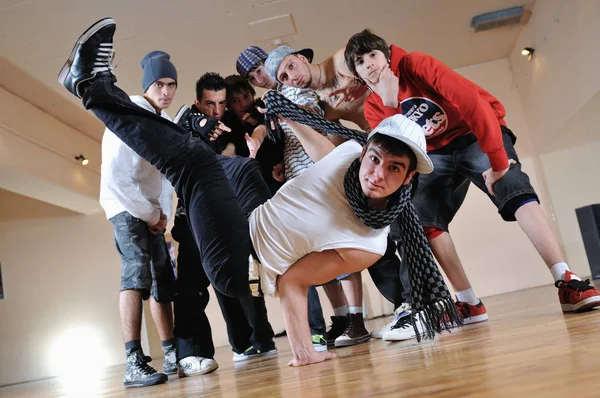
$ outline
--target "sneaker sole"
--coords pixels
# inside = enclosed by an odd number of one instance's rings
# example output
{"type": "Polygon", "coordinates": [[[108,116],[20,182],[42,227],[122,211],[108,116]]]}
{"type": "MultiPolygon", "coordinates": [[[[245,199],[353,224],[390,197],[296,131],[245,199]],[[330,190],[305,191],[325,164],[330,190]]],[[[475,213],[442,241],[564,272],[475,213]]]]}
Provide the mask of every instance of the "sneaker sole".
{"type": "Polygon", "coordinates": [[[489,318],[487,313],[483,314],[466,318],[463,319],[463,324],[466,325],[480,322],[487,321],[489,318]]]}
{"type": "Polygon", "coordinates": [[[583,300],[576,304],[561,304],[562,312],[583,312],[591,309],[595,307],[600,306],[600,296],[596,296],[583,300]]]}
{"type": "Polygon", "coordinates": [[[165,376],[150,382],[124,382],[124,387],[127,388],[142,387],[146,387],[154,385],[162,384],[168,381],[168,376],[163,374],[165,376]]]}
{"type": "Polygon", "coordinates": [[[215,361],[214,365],[206,369],[195,372],[186,373],[180,368],[179,367],[177,373],[179,378],[190,377],[197,376],[205,374],[210,373],[218,369],[219,365],[215,361]]]}
{"type": "Polygon", "coordinates": [[[318,352],[327,352],[328,350],[328,349],[327,345],[313,345],[315,351],[318,352]]]}
{"type": "Polygon", "coordinates": [[[411,336],[403,336],[401,337],[393,335],[390,330],[390,332],[385,333],[382,338],[383,341],[404,341],[414,339],[416,336],[416,334],[412,334],[411,336]]]}
{"type": "Polygon", "coordinates": [[[86,41],[94,34],[99,30],[109,25],[117,25],[113,18],[105,18],[100,20],[91,26],[79,37],[74,46],[67,61],[65,63],[61,69],[58,76],[58,82],[62,85],[64,85],[64,82],[69,72],[77,50],[78,46],[86,41]]]}
{"type": "Polygon", "coordinates": [[[358,344],[369,341],[371,338],[370,334],[367,334],[367,335],[356,338],[350,339],[346,339],[339,341],[336,340],[334,345],[336,346],[334,347],[343,347],[350,346],[358,344]]]}
{"type": "Polygon", "coordinates": [[[272,350],[264,353],[247,356],[234,356],[233,359],[234,362],[239,362],[250,361],[256,359],[263,358],[269,356],[275,355],[277,354],[277,350],[272,350]]]}
{"type": "Polygon", "coordinates": [[[184,113],[188,108],[186,105],[182,105],[178,111],[177,112],[173,120],[174,125],[175,124],[179,124],[178,123],[184,113]]]}

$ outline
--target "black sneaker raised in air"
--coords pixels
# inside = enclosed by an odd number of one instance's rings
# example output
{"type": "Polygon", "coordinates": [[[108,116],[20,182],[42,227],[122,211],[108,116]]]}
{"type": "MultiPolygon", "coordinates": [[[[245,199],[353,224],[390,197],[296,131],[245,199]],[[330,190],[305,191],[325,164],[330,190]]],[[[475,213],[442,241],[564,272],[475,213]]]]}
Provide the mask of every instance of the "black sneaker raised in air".
{"type": "Polygon", "coordinates": [[[124,385],[126,388],[133,387],[144,387],[164,383],[168,380],[168,376],[166,374],[157,372],[153,367],[148,364],[141,350],[137,350],[128,354],[126,361],[126,369],[124,379],[124,385]]]}
{"type": "Polygon", "coordinates": [[[58,76],[58,82],[64,86],[67,90],[77,97],[82,98],[86,90],[95,78],[110,76],[115,77],[112,73],[112,61],[114,53],[113,46],[113,38],[116,28],[116,22],[111,18],[104,18],[94,24],[85,31],[78,39],[68,59],[61,70],[58,76]]]}

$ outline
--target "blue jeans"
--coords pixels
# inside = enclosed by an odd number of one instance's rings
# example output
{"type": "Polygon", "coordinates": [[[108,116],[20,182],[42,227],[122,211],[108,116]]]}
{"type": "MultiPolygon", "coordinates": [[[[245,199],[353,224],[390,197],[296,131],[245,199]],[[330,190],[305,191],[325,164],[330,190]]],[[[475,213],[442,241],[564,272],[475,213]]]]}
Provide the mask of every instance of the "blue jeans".
{"type": "MultiPolygon", "coordinates": [[[[481,149],[476,141],[449,151],[439,150],[430,152],[429,156],[434,164],[434,170],[431,174],[419,175],[416,190],[413,201],[422,225],[434,227],[448,232],[448,226],[461,206],[465,198],[471,182],[486,194],[497,208],[504,221],[515,221],[515,211],[524,203],[530,200],[539,201],[534,189],[531,185],[528,176],[522,170],[512,141],[517,140],[509,129],[502,126],[503,144],[509,159],[514,159],[517,163],[512,165],[506,174],[494,184],[495,196],[489,196],[482,173],[491,167],[487,156],[481,149]]],[[[462,136],[451,142],[450,146],[460,141],[467,141],[471,136],[462,136]]]]}
{"type": "Polygon", "coordinates": [[[106,77],[97,79],[87,90],[83,98],[84,107],[90,110],[118,137],[135,152],[162,172],[171,183],[180,199],[184,202],[194,238],[200,252],[201,262],[207,276],[214,288],[231,297],[249,296],[248,273],[248,258],[252,250],[247,216],[270,197],[270,190],[262,178],[260,166],[254,159],[217,156],[202,140],[195,138],[186,130],[157,115],[134,104],[124,92],[114,85],[114,78],[106,77]]]}
{"type": "Polygon", "coordinates": [[[326,332],[326,326],[318,293],[315,286],[308,287],[308,320],[312,335],[319,334],[325,336],[326,332]]]}

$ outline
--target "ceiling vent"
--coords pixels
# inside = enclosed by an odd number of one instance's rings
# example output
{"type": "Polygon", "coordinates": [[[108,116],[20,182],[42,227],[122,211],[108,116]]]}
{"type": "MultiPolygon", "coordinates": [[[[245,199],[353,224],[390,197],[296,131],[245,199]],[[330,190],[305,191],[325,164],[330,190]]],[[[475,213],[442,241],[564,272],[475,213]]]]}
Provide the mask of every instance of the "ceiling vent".
{"type": "Polygon", "coordinates": [[[518,6],[478,15],[472,18],[471,27],[474,28],[475,32],[480,32],[503,27],[527,23],[531,12],[522,6],[518,6]]]}

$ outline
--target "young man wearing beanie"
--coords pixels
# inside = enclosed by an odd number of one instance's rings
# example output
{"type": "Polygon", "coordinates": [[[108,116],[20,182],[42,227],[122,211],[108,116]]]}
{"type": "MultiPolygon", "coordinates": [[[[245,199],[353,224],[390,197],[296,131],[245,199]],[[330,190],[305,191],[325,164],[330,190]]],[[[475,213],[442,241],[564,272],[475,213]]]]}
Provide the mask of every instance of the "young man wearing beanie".
{"type": "MultiPolygon", "coordinates": [[[[114,228],[115,243],[121,258],[120,315],[126,355],[125,387],[140,387],[163,383],[168,379],[167,375],[177,372],[173,334],[173,321],[171,302],[174,298],[175,282],[164,234],[167,222],[171,215],[173,188],[162,173],[133,151],[107,128],[102,139],[102,156],[100,202],[114,228]],[[148,357],[144,356],[140,343],[142,312],[142,301],[151,297],[150,308],[163,345],[164,361],[163,373],[159,373],[147,363],[148,357]]],[[[170,106],[177,88],[177,72],[167,53],[153,50],[142,59],[141,64],[143,70],[142,89],[144,94],[131,96],[131,101],[143,109],[170,120],[165,110],[170,106]]]]}

